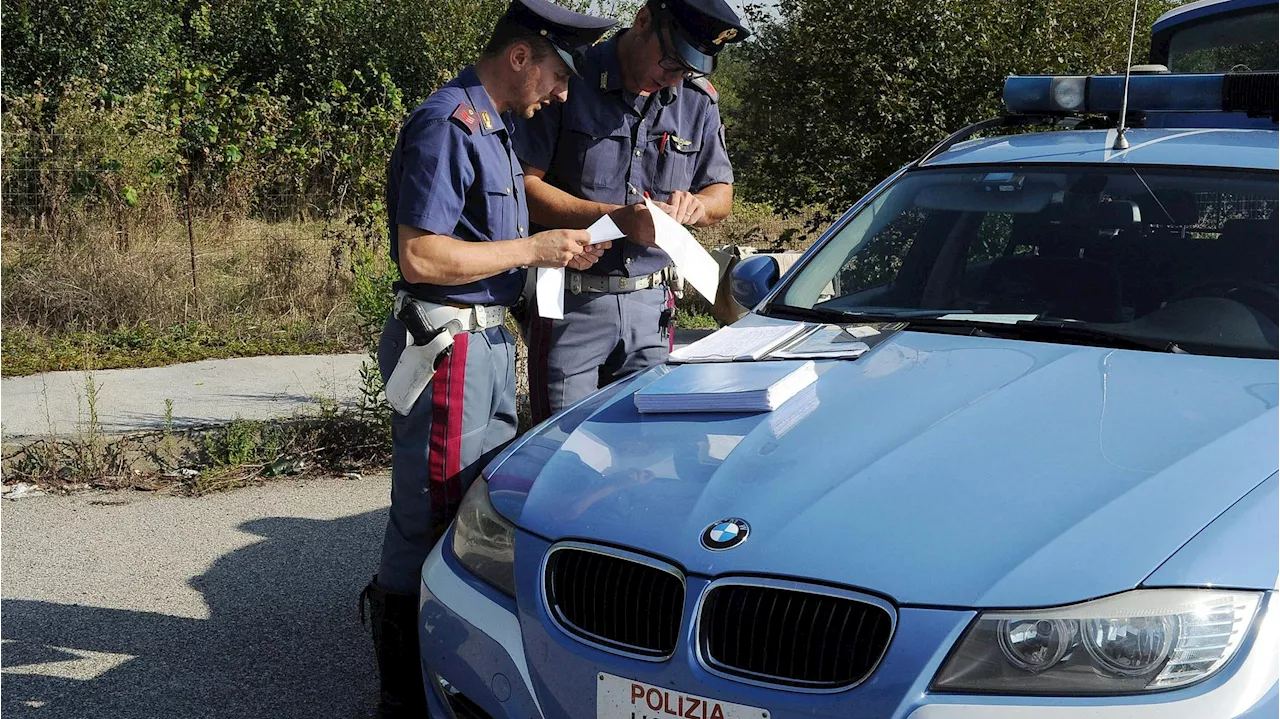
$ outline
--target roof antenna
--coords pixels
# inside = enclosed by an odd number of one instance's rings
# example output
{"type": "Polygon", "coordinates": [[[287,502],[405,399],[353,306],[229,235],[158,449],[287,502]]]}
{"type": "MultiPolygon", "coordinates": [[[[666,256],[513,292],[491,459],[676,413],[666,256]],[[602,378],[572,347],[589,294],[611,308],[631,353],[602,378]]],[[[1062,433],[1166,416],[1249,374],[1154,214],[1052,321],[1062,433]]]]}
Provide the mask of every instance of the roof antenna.
{"type": "Polygon", "coordinates": [[[1112,148],[1113,151],[1128,150],[1129,144],[1125,137],[1128,95],[1133,48],[1138,14],[1138,0],[1134,0],[1134,8],[1125,73],[1125,78],[1122,97],[1122,106],[1116,138],[1112,148]]]}

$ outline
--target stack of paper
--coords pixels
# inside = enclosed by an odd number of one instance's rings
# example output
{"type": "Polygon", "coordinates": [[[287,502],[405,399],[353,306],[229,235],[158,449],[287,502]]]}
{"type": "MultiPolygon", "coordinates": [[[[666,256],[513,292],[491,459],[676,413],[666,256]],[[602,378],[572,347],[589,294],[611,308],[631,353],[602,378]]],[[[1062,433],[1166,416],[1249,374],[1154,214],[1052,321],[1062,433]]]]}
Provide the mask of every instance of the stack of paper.
{"type": "Polygon", "coordinates": [[[672,363],[695,362],[715,362],[759,359],[813,326],[801,323],[788,323],[773,325],[749,326],[732,326],[723,328],[700,340],[672,352],[669,359],[672,363]]]}
{"type": "Polygon", "coordinates": [[[774,438],[779,439],[795,428],[803,420],[819,407],[820,402],[817,392],[817,382],[804,388],[768,415],[767,423],[774,438]]]}
{"type": "Polygon", "coordinates": [[[672,412],[756,412],[773,411],[817,379],[814,362],[779,361],[775,362],[698,364],[678,367],[636,393],[634,399],[637,410],[643,413],[672,412]]]}

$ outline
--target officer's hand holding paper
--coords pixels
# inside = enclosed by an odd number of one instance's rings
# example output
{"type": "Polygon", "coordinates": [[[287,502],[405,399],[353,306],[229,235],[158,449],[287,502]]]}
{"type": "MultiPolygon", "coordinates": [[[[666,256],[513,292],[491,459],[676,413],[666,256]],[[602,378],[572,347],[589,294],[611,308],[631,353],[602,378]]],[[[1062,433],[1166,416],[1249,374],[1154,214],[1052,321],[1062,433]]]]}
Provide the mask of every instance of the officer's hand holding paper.
{"type": "MultiPolygon", "coordinates": [[[[563,319],[565,271],[563,268],[537,268],[535,291],[539,313],[542,317],[552,319],[563,319]]],[[[600,245],[625,236],[608,215],[604,215],[587,229],[591,245],[600,245]]]]}
{"type": "Polygon", "coordinates": [[[714,303],[719,279],[719,272],[717,263],[684,226],[654,205],[652,201],[646,198],[645,205],[652,217],[655,233],[656,245],[669,255],[679,270],[682,277],[710,302],[714,303]]]}

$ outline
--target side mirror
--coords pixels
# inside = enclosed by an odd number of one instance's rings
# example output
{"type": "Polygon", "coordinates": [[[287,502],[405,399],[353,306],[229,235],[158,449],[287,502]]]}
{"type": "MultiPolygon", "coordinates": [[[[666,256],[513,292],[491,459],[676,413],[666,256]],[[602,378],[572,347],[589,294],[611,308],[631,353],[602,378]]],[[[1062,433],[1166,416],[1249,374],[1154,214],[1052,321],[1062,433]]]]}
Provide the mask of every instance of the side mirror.
{"type": "Polygon", "coordinates": [[[777,283],[780,275],[778,264],[772,256],[762,254],[748,257],[736,264],[731,273],[731,290],[735,300],[749,310],[757,305],[777,283]]]}

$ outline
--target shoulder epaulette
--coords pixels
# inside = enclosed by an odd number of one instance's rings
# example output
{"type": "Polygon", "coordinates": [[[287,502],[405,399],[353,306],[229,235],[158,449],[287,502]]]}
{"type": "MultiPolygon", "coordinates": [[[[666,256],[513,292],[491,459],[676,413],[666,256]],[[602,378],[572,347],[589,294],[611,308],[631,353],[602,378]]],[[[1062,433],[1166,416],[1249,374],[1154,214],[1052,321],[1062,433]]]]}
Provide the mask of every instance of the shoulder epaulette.
{"type": "Polygon", "coordinates": [[[450,117],[451,119],[457,121],[470,135],[480,129],[480,120],[477,113],[473,107],[465,103],[460,103],[450,117]]]}
{"type": "Polygon", "coordinates": [[[703,77],[690,80],[689,83],[709,97],[712,103],[718,103],[718,92],[707,78],[703,77]]]}

